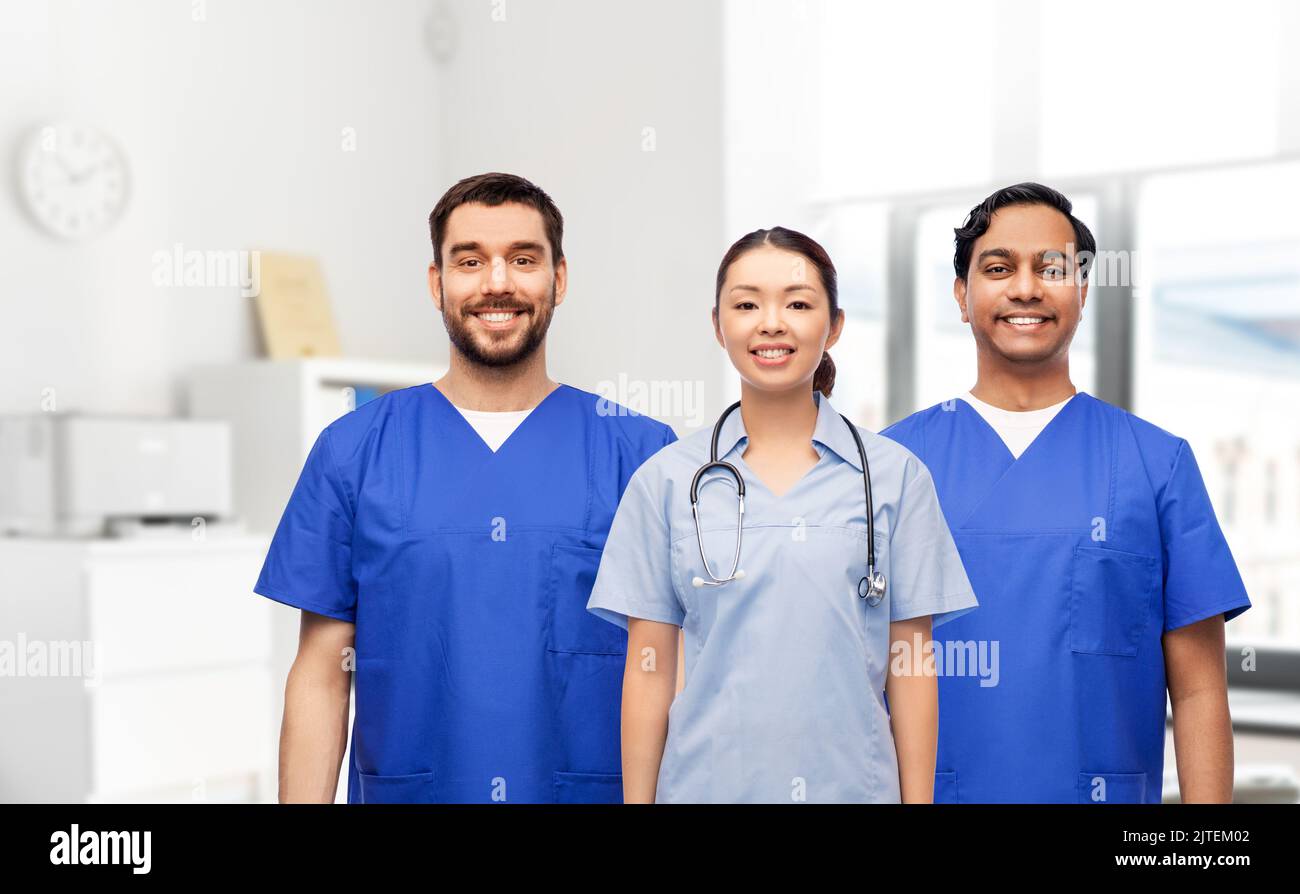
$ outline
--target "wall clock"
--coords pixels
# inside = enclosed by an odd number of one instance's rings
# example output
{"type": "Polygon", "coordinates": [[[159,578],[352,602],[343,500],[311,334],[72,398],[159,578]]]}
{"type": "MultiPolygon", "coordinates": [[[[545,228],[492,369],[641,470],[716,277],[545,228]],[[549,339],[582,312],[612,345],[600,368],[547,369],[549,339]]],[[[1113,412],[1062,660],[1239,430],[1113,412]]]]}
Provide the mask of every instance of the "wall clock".
{"type": "Polygon", "coordinates": [[[92,126],[75,123],[60,123],[38,127],[28,136],[19,155],[19,183],[21,194],[35,222],[55,236],[72,240],[91,237],[113,225],[121,216],[126,206],[129,182],[128,167],[125,155],[113,140],[92,126]]]}

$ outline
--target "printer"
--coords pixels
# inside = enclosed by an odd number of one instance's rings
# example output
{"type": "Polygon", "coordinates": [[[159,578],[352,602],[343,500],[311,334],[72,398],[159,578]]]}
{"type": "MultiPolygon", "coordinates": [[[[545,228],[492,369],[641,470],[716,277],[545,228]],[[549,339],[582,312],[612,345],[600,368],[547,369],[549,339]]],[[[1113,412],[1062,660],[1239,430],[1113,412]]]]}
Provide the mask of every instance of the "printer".
{"type": "Polygon", "coordinates": [[[91,537],[120,533],[115,527],[153,523],[189,524],[194,519],[217,520],[231,513],[231,438],[229,422],[218,420],[50,413],[0,416],[0,534],[13,535],[91,537]]]}

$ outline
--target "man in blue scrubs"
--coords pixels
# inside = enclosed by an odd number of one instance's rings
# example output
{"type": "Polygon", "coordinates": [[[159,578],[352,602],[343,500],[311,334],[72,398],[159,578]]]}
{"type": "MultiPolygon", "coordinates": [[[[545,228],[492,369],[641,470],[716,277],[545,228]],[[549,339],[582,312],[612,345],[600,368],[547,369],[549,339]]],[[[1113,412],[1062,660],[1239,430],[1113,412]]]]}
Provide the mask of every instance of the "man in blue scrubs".
{"type": "Polygon", "coordinates": [[[1001,673],[995,686],[973,676],[942,675],[935,802],[1157,802],[1161,801],[1167,694],[1172,707],[1180,792],[1184,801],[1229,801],[1232,795],[1233,757],[1225,678],[1224,624],[1251,605],[1187,441],[1074,388],[1069,375],[1069,348],[1086,301],[1088,264],[1095,255],[1095,240],[1061,193],[1030,182],[1000,190],[973,209],[956,235],[954,297],[978,347],[977,380],[970,393],[910,416],[883,432],[914,451],[932,473],[944,512],[981,608],[944,627],[944,653],[997,642],[1001,673]]]}
{"type": "Polygon", "coordinates": [[[299,652],[289,676],[281,747],[280,800],[332,802],[347,733],[350,671],[354,670],[356,698],[348,802],[622,802],[619,707],[627,633],[586,612],[606,535],[623,490],[639,464],[676,438],[669,427],[547,377],[545,339],[554,309],[563,301],[567,278],[560,213],[546,193],[520,177],[493,173],[461,180],[442,197],[429,218],[434,254],[428,285],[451,341],[449,373],[435,382],[387,393],[333,422],[318,436],[277,529],[255,592],[303,610],[299,652]]]}

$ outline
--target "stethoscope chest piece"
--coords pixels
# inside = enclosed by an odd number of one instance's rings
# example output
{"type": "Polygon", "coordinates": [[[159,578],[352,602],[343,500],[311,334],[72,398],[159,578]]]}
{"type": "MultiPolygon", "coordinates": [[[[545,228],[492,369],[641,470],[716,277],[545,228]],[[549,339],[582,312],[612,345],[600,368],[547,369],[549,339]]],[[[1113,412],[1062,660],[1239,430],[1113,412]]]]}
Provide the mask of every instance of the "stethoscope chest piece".
{"type": "Polygon", "coordinates": [[[886,579],[882,571],[876,570],[871,570],[866,577],[861,578],[858,585],[858,596],[867,600],[868,605],[875,607],[882,601],[887,589],[886,579]]]}

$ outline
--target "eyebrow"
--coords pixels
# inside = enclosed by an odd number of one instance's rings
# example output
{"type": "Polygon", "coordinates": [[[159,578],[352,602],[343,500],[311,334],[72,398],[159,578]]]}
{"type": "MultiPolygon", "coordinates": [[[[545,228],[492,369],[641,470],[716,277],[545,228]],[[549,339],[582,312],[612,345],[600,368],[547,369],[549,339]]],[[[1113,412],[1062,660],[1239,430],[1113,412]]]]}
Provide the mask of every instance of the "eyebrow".
{"type": "MultiPolygon", "coordinates": [[[[508,245],[507,254],[519,251],[530,251],[538,253],[544,253],[546,247],[536,241],[524,240],[518,240],[508,245]]],[[[462,252],[482,251],[481,243],[474,241],[463,241],[452,244],[448,249],[449,256],[462,252]]]]}
{"type": "MultiPolygon", "coordinates": [[[[981,266],[986,259],[995,257],[1013,261],[1017,258],[1017,253],[1009,249],[1000,247],[988,249],[979,254],[976,264],[981,266]]],[[[1034,254],[1033,259],[1034,263],[1042,263],[1050,255],[1055,259],[1066,260],[1066,254],[1058,249],[1043,249],[1034,254]]]]}
{"type": "MultiPolygon", "coordinates": [[[[802,283],[804,284],[792,284],[785,287],[784,292],[788,293],[801,290],[816,291],[814,287],[810,284],[802,283]]],[[[731,292],[740,291],[750,291],[757,292],[762,290],[757,286],[746,284],[737,284],[730,289],[731,292]]]]}

